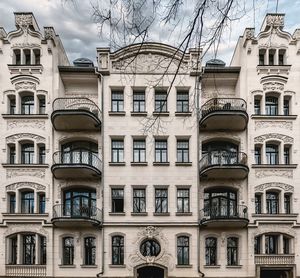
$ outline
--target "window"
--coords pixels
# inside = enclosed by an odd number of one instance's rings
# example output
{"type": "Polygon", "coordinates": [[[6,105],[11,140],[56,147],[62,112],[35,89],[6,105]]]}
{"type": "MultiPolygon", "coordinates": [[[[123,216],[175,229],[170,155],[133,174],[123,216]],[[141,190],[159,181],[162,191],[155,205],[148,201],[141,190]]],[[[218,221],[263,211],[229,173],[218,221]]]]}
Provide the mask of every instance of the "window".
{"type": "Polygon", "coordinates": [[[290,100],[286,98],[284,98],[284,106],[283,111],[285,116],[286,114],[286,116],[290,114],[290,110],[289,112],[290,108],[290,100]]]}
{"type": "Polygon", "coordinates": [[[268,115],[273,116],[278,115],[278,99],[277,97],[273,97],[269,96],[265,98],[265,103],[266,101],[265,105],[266,115],[268,115]]]}
{"type": "Polygon", "coordinates": [[[181,236],[177,238],[177,264],[180,265],[189,265],[189,237],[185,236],[181,236]]]}
{"type": "Polygon", "coordinates": [[[257,98],[255,98],[254,103],[254,114],[256,115],[260,115],[261,113],[261,99],[257,98]]]}
{"type": "Polygon", "coordinates": [[[45,195],[44,193],[40,193],[39,196],[39,212],[40,214],[44,214],[45,212],[45,195]]]}
{"type": "Polygon", "coordinates": [[[124,160],[124,140],[112,140],[112,162],[123,162],[124,160]]]}
{"type": "Polygon", "coordinates": [[[278,254],[278,236],[276,235],[265,235],[265,253],[268,254],[278,254]]]}
{"type": "Polygon", "coordinates": [[[229,237],[227,240],[227,265],[238,265],[238,238],[233,237],[229,237]]]}
{"type": "Polygon", "coordinates": [[[154,239],[150,239],[145,241],[141,244],[140,249],[141,254],[145,257],[150,256],[150,257],[154,257],[158,256],[161,250],[160,244],[155,240],[154,239]]]}
{"type": "Polygon", "coordinates": [[[15,145],[13,145],[9,147],[9,163],[11,164],[15,164],[16,162],[16,150],[15,145]]]}
{"type": "Polygon", "coordinates": [[[45,164],[45,156],[46,158],[45,146],[39,146],[39,164],[45,164]]]}
{"type": "Polygon", "coordinates": [[[177,112],[189,112],[189,92],[177,92],[177,112]]]}
{"type": "Polygon", "coordinates": [[[283,237],[283,254],[290,254],[290,239],[288,237],[284,236],[283,237]]]}
{"type": "Polygon", "coordinates": [[[155,92],[155,112],[167,112],[167,92],[155,92]]]}
{"type": "Polygon", "coordinates": [[[146,193],[145,189],[134,189],[133,192],[133,212],[135,213],[139,213],[146,212],[146,193]]]}
{"type": "Polygon", "coordinates": [[[63,265],[73,265],[74,259],[74,241],[73,237],[66,237],[64,238],[63,239],[63,265]]]}
{"type": "Polygon", "coordinates": [[[41,265],[45,265],[47,261],[47,256],[46,243],[47,245],[46,241],[46,237],[42,236],[40,238],[40,263],[41,265]]]}
{"type": "Polygon", "coordinates": [[[30,49],[24,49],[23,51],[24,55],[25,65],[30,65],[31,63],[31,53],[30,49]]]}
{"type": "Polygon", "coordinates": [[[35,257],[36,239],[35,235],[23,235],[23,264],[27,265],[31,265],[35,264],[35,257]]]}
{"type": "Polygon", "coordinates": [[[138,91],[134,91],[133,94],[133,112],[145,112],[145,92],[138,91]]]}
{"type": "Polygon", "coordinates": [[[24,164],[33,164],[34,162],[34,145],[32,144],[22,144],[21,147],[21,163],[24,164]]]}
{"type": "Polygon", "coordinates": [[[157,140],[156,138],[155,143],[155,162],[164,163],[168,162],[167,145],[167,140],[157,140]]]}
{"type": "Polygon", "coordinates": [[[285,63],[285,56],[286,50],[282,49],[281,48],[278,52],[278,64],[280,65],[284,65],[285,63]]]}
{"type": "Polygon", "coordinates": [[[155,212],[158,213],[167,213],[168,211],[168,190],[166,189],[155,189],[155,212]]]}
{"type": "Polygon", "coordinates": [[[182,213],[186,213],[190,212],[189,195],[189,189],[177,189],[177,212],[182,213]]]}
{"type": "Polygon", "coordinates": [[[261,194],[255,194],[255,213],[257,214],[261,214],[262,212],[261,200],[262,196],[261,194]]]}
{"type": "Polygon", "coordinates": [[[266,163],[271,165],[275,165],[279,164],[279,160],[278,145],[271,144],[267,144],[266,147],[266,163]]]}
{"type": "Polygon", "coordinates": [[[124,212],[124,190],[122,189],[113,189],[111,190],[112,194],[112,212],[116,213],[120,213],[124,212]]]}
{"type": "Polygon", "coordinates": [[[43,96],[39,96],[39,114],[43,114],[47,113],[44,111],[46,110],[45,97],[43,96]]]}
{"type": "Polygon", "coordinates": [[[287,194],[284,194],[284,213],[289,214],[291,213],[291,195],[287,194]]]}
{"type": "Polygon", "coordinates": [[[34,114],[34,97],[32,96],[23,96],[21,99],[21,114],[29,115],[30,114],[34,114]]]}
{"type": "Polygon", "coordinates": [[[15,96],[10,96],[9,99],[9,114],[16,114],[16,100],[15,96]]]}
{"type": "Polygon", "coordinates": [[[184,163],[185,163],[189,162],[189,141],[187,140],[177,140],[177,162],[184,163]]]}
{"type": "Polygon", "coordinates": [[[275,63],[275,61],[274,60],[276,51],[273,49],[269,49],[269,65],[274,65],[275,63]]]}
{"type": "Polygon", "coordinates": [[[84,259],[84,264],[87,265],[95,265],[96,253],[96,241],[94,237],[88,237],[84,239],[84,250],[85,254],[84,259]]]}
{"type": "Polygon", "coordinates": [[[266,50],[264,49],[260,49],[259,52],[259,65],[263,65],[266,63],[264,62],[266,50]]]}
{"type": "Polygon", "coordinates": [[[278,214],[279,212],[279,194],[276,192],[267,192],[266,195],[266,209],[268,214],[278,214]]]}
{"type": "Polygon", "coordinates": [[[21,63],[21,53],[20,49],[15,49],[14,51],[13,49],[14,59],[14,64],[16,65],[20,65],[21,63]]]}
{"type": "Polygon", "coordinates": [[[124,237],[122,236],[113,236],[112,239],[112,264],[115,265],[123,265],[124,263],[124,237]]]}
{"type": "Polygon", "coordinates": [[[290,147],[286,146],[284,148],[284,164],[288,165],[289,163],[290,165],[290,147]]]}
{"type": "Polygon", "coordinates": [[[21,193],[21,212],[23,213],[30,214],[34,213],[34,192],[29,191],[31,192],[26,191],[21,193]]]}
{"type": "Polygon", "coordinates": [[[17,236],[15,236],[11,238],[10,241],[11,250],[9,264],[17,264],[18,247],[18,245],[17,236]]]}
{"type": "Polygon", "coordinates": [[[261,252],[261,236],[256,236],[254,239],[254,254],[260,254],[261,252]]]}
{"type": "Polygon", "coordinates": [[[111,98],[111,108],[113,112],[120,112],[124,111],[124,95],[123,91],[112,91],[111,98]]]}
{"type": "Polygon", "coordinates": [[[9,196],[9,213],[15,213],[16,211],[16,194],[14,193],[9,193],[8,198],[9,196]]]}
{"type": "Polygon", "coordinates": [[[213,237],[209,237],[205,239],[205,255],[206,265],[217,265],[217,239],[213,237]]]}
{"type": "Polygon", "coordinates": [[[40,50],[38,49],[33,49],[34,59],[34,64],[39,65],[40,63],[40,50]]]}
{"type": "Polygon", "coordinates": [[[133,140],[133,161],[136,162],[146,162],[146,144],[145,140],[133,140]]]}
{"type": "Polygon", "coordinates": [[[257,164],[261,164],[261,147],[259,146],[255,146],[255,163],[257,164]]]}

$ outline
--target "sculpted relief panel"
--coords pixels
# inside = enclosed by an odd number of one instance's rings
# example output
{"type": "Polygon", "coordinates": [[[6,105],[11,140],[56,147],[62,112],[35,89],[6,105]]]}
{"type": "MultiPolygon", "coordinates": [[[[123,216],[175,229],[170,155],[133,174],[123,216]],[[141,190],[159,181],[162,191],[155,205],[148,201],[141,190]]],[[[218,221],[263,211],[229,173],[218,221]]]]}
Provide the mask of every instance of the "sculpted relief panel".
{"type": "Polygon", "coordinates": [[[17,177],[26,176],[34,177],[44,179],[45,177],[45,169],[36,169],[30,168],[32,169],[22,168],[19,168],[15,169],[7,169],[6,176],[6,177],[10,179],[11,178],[17,177]]]}
{"type": "Polygon", "coordinates": [[[254,188],[256,192],[260,191],[261,192],[269,188],[280,188],[284,190],[285,191],[292,192],[294,191],[294,187],[291,185],[283,183],[277,182],[269,182],[271,183],[266,183],[259,185],[254,188]]]}
{"type": "Polygon", "coordinates": [[[7,120],[7,130],[9,130],[15,128],[35,128],[43,130],[45,130],[45,121],[43,120],[22,119],[18,119],[16,120],[7,120]]]}
{"type": "Polygon", "coordinates": [[[293,122],[291,121],[255,121],[255,130],[263,129],[268,128],[275,128],[273,129],[280,128],[289,130],[293,130],[293,122]]]}
{"type": "Polygon", "coordinates": [[[279,169],[260,169],[255,171],[255,177],[258,178],[263,178],[272,176],[276,176],[285,178],[292,179],[293,177],[293,170],[279,169]]]}
{"type": "Polygon", "coordinates": [[[270,139],[277,139],[283,141],[284,143],[288,143],[292,144],[294,141],[295,140],[291,137],[286,135],[275,133],[271,133],[267,134],[255,137],[254,140],[255,143],[262,143],[267,140],[270,139]]]}

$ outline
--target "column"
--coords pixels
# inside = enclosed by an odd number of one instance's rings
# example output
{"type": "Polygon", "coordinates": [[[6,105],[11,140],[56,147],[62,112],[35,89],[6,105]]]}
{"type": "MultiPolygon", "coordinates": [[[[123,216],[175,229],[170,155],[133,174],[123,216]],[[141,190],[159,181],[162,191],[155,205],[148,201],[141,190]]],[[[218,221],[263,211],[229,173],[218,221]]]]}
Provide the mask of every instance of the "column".
{"type": "Polygon", "coordinates": [[[280,200],[278,201],[280,201],[279,208],[279,213],[285,213],[284,208],[284,192],[282,192],[284,191],[280,192],[279,196],[280,200]]]}
{"type": "Polygon", "coordinates": [[[275,49],[274,61],[274,65],[279,65],[279,56],[278,58],[279,53],[278,49],[275,49]]]}
{"type": "Polygon", "coordinates": [[[261,147],[261,162],[262,164],[266,164],[266,147],[264,142],[261,147]]]}
{"type": "Polygon", "coordinates": [[[18,190],[16,190],[16,197],[15,195],[16,200],[16,204],[15,211],[16,213],[20,213],[21,212],[21,208],[20,203],[21,205],[20,201],[21,203],[20,196],[20,191],[18,190]]]}
{"type": "Polygon", "coordinates": [[[21,264],[23,263],[22,258],[23,260],[22,256],[23,252],[22,251],[23,239],[21,234],[19,234],[21,233],[17,234],[17,264],[21,264]]]}
{"type": "Polygon", "coordinates": [[[34,108],[35,114],[39,114],[39,110],[38,112],[39,108],[39,104],[38,106],[39,103],[39,100],[36,94],[34,94],[34,108]]]}
{"type": "Polygon", "coordinates": [[[266,114],[265,109],[265,96],[263,93],[261,100],[261,114],[264,115],[266,114]]]}
{"type": "Polygon", "coordinates": [[[283,254],[283,234],[281,234],[279,235],[278,246],[278,254],[283,254]]]}
{"type": "Polygon", "coordinates": [[[30,49],[30,64],[33,65],[35,64],[35,60],[34,57],[35,59],[33,49],[30,49]]]}
{"type": "Polygon", "coordinates": [[[24,49],[20,49],[21,63],[21,65],[24,65],[25,63],[25,58],[23,50],[24,49]]]}
{"type": "Polygon", "coordinates": [[[21,114],[21,109],[20,96],[17,92],[15,96],[16,104],[16,114],[21,114]]]}
{"type": "Polygon", "coordinates": [[[284,103],[284,98],[283,93],[281,93],[278,100],[279,100],[278,103],[278,113],[279,115],[283,115],[284,113],[283,109],[284,103]]]}
{"type": "Polygon", "coordinates": [[[36,190],[34,190],[34,213],[38,213],[38,208],[39,206],[38,207],[39,202],[38,193],[37,194],[36,190]]]}
{"type": "Polygon", "coordinates": [[[279,164],[284,164],[284,145],[282,141],[281,144],[279,146],[279,164]]]}
{"type": "Polygon", "coordinates": [[[17,142],[15,143],[16,153],[16,161],[17,165],[19,163],[21,163],[21,146],[19,142],[17,142]]]}
{"type": "Polygon", "coordinates": [[[33,163],[36,164],[38,163],[38,146],[36,142],[34,142],[34,158],[33,163]]]}
{"type": "Polygon", "coordinates": [[[263,234],[261,238],[262,239],[261,242],[261,249],[262,247],[261,253],[264,254],[265,254],[265,235],[263,234]]]}
{"type": "Polygon", "coordinates": [[[35,264],[40,264],[40,237],[37,233],[35,236],[35,264]]]}
{"type": "Polygon", "coordinates": [[[264,215],[266,212],[266,193],[265,190],[261,196],[261,204],[262,208],[261,206],[261,211],[264,215]]]}
{"type": "Polygon", "coordinates": [[[265,65],[269,65],[269,49],[266,49],[265,58],[265,65]]]}

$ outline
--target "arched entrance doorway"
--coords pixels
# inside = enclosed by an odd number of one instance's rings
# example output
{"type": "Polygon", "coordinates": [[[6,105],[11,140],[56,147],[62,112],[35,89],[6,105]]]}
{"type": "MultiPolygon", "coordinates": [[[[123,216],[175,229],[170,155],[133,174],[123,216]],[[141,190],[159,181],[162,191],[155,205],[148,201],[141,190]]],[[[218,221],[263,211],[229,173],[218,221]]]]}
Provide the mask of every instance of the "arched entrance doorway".
{"type": "Polygon", "coordinates": [[[154,265],[150,266],[145,266],[138,268],[136,273],[137,273],[136,277],[139,278],[165,278],[165,270],[162,268],[157,266],[153,266],[154,265]]]}

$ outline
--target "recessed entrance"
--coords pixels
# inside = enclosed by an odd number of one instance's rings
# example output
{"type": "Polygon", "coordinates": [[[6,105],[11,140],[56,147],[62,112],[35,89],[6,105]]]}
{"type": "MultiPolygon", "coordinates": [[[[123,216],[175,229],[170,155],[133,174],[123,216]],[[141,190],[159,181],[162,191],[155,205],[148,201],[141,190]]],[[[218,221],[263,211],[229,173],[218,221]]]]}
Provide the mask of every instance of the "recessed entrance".
{"type": "Polygon", "coordinates": [[[145,267],[138,268],[137,271],[137,278],[164,278],[164,269],[161,268],[156,266],[143,266],[145,267]]]}
{"type": "Polygon", "coordinates": [[[292,270],[288,269],[275,270],[273,269],[262,269],[260,274],[260,278],[292,278],[293,276],[292,270]]]}

